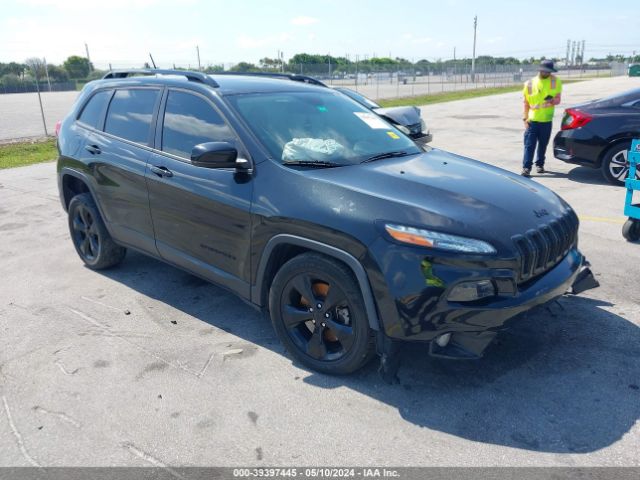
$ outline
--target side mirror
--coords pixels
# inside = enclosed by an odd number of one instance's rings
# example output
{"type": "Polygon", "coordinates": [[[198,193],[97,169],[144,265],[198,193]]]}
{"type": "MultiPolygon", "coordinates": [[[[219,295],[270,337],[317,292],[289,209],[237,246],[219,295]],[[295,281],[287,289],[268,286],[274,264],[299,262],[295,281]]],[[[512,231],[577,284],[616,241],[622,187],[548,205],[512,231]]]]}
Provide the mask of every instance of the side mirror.
{"type": "Polygon", "coordinates": [[[236,148],[229,142],[206,142],[193,147],[191,155],[191,163],[196,166],[207,168],[236,168],[236,163],[238,152],[236,148]]]}

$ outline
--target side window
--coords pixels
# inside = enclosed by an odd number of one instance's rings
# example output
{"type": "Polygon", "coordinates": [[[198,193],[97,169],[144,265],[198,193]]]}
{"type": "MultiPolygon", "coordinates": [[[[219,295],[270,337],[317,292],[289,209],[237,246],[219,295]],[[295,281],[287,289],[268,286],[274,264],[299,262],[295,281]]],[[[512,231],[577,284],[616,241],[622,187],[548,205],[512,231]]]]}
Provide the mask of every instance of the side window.
{"type": "Polygon", "coordinates": [[[147,144],[150,136],[150,129],[154,108],[160,91],[153,89],[126,89],[124,90],[117,90],[111,102],[109,107],[105,124],[105,132],[109,133],[128,140],[142,144],[147,144]]]}
{"type": "Polygon", "coordinates": [[[97,127],[101,119],[107,104],[112,94],[112,90],[100,91],[92,96],[84,107],[77,121],[79,121],[88,126],[95,128],[97,127]]]}
{"type": "Polygon", "coordinates": [[[192,148],[201,143],[219,141],[225,141],[234,142],[235,138],[232,132],[223,119],[209,103],[200,97],[188,93],[177,91],[170,91],[167,99],[162,134],[162,150],[190,160],[192,148]]]}

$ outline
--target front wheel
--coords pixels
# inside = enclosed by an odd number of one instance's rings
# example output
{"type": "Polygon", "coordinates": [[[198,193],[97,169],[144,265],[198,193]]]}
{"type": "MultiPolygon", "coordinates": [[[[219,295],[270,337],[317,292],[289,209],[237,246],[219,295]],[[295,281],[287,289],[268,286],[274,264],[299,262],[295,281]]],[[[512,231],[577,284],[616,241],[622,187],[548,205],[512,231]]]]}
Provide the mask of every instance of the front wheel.
{"type": "Polygon", "coordinates": [[[116,244],[109,234],[102,220],[97,207],[90,193],[83,193],[73,197],[69,204],[68,211],[68,221],[71,237],[76,251],[86,265],[91,269],[98,270],[111,267],[121,262],[126,254],[126,249],[116,244]]]}
{"type": "Polygon", "coordinates": [[[634,242],[640,240],[640,220],[636,219],[629,218],[623,226],[622,231],[623,236],[627,241],[634,242]]]}
{"type": "Polygon", "coordinates": [[[282,266],[276,275],[270,290],[269,301],[270,314],[275,331],[290,354],[306,366],[318,371],[331,374],[346,374],[356,371],[367,363],[375,353],[373,333],[369,326],[360,289],[351,271],[344,265],[330,258],[317,254],[309,253],[295,257],[282,266]]]}

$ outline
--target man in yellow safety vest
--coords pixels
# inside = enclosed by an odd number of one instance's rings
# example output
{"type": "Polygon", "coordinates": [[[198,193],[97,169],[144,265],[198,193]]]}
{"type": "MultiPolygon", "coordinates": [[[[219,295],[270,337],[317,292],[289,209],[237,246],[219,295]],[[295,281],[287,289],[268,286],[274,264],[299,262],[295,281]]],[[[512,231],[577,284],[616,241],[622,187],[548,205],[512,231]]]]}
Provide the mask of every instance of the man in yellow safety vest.
{"type": "Polygon", "coordinates": [[[525,130],[524,137],[524,153],[522,175],[528,177],[530,176],[535,151],[537,145],[537,154],[536,165],[537,173],[545,173],[544,165],[547,146],[551,135],[554,107],[560,103],[561,99],[562,84],[561,80],[551,73],[557,72],[552,60],[542,60],[539,69],[539,74],[526,82],[523,89],[524,101],[524,114],[523,118],[525,130]]]}

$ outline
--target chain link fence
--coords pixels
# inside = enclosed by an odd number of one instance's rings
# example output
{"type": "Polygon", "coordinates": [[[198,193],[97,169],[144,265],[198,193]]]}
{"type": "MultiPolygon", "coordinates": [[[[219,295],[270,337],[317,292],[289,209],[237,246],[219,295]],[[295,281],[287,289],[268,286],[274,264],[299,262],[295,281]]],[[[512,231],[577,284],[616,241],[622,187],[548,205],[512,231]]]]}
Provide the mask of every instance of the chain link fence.
{"type": "MultiPolygon", "coordinates": [[[[423,67],[416,65],[397,65],[351,63],[346,65],[324,64],[287,64],[279,68],[261,69],[252,67],[244,71],[272,73],[295,73],[314,77],[330,86],[350,88],[374,100],[400,98],[476,89],[516,86],[537,74],[536,65],[476,65],[474,72],[468,65],[431,64],[423,67]]],[[[37,137],[52,133],[56,122],[65,116],[75,101],[80,84],[74,81],[61,83],[39,81],[40,96],[37,92],[34,80],[27,78],[18,83],[6,84],[0,83],[0,141],[18,138],[37,137]]],[[[564,80],[581,79],[625,75],[627,71],[624,62],[596,68],[591,66],[581,68],[561,69],[557,74],[564,80]]],[[[212,74],[223,68],[227,71],[235,69],[230,65],[202,68],[212,74]]],[[[119,68],[113,63],[114,70],[119,68]]]]}
{"type": "MultiPolygon", "coordinates": [[[[322,64],[308,65],[301,64],[293,67],[289,66],[278,71],[311,76],[331,86],[351,88],[374,100],[400,98],[476,89],[516,86],[537,74],[537,65],[524,66],[516,65],[478,65],[473,71],[469,65],[435,66],[420,68],[414,66],[402,68],[396,65],[381,65],[361,67],[357,64],[341,65],[322,64]]],[[[618,68],[583,68],[561,69],[557,74],[563,79],[584,79],[626,74],[625,70],[618,68]]],[[[263,71],[278,72],[272,69],[263,71]]]]}

